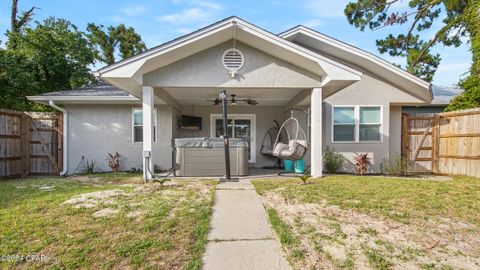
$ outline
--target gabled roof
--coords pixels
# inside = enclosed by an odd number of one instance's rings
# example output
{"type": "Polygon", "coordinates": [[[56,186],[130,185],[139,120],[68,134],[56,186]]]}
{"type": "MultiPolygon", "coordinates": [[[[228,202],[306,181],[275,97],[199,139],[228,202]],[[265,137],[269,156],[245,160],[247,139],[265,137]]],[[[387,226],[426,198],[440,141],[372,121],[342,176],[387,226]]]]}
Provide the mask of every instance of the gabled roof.
{"type": "Polygon", "coordinates": [[[326,78],[325,82],[334,81],[343,81],[348,82],[344,86],[361,79],[362,73],[355,69],[291,42],[243,20],[237,17],[230,17],[191,33],[114,64],[98,70],[100,77],[113,84],[134,94],[139,95],[143,74],[160,68],[199,52],[232,39],[235,28],[236,34],[236,40],[263,51],[275,57],[295,65],[309,72],[326,78]]]}
{"type": "Polygon", "coordinates": [[[44,93],[39,96],[48,96],[52,97],[59,96],[90,96],[92,97],[101,96],[103,97],[108,96],[112,97],[117,96],[129,96],[129,93],[110,84],[103,82],[98,82],[98,83],[86,85],[75,89],[61,91],[44,93]]]}
{"type": "Polygon", "coordinates": [[[432,96],[429,83],[422,80],[372,54],[303,26],[297,26],[278,35],[272,33],[236,17],[232,16],[188,34],[150,49],[144,52],[100,69],[97,74],[109,84],[84,87],[70,91],[55,92],[28,98],[41,101],[51,98],[73,102],[76,98],[85,101],[119,99],[133,101],[140,96],[144,74],[168,65],[182,59],[232,39],[235,30],[237,40],[266,53],[297,66],[322,78],[324,94],[327,96],[361,79],[363,72],[372,73],[425,102],[431,102],[432,96]]]}
{"type": "Polygon", "coordinates": [[[394,65],[371,53],[333,38],[301,25],[299,25],[279,34],[279,36],[297,44],[326,55],[339,60],[346,64],[349,63],[369,71],[396,85],[406,91],[426,101],[431,101],[432,95],[430,88],[430,83],[423,80],[394,65]]]}
{"type": "Polygon", "coordinates": [[[86,85],[76,89],[46,93],[36,96],[27,96],[27,99],[36,102],[46,104],[50,101],[54,101],[60,104],[94,104],[92,103],[101,104],[132,104],[139,103],[139,99],[131,95],[127,92],[114,86],[104,82],[100,82],[95,84],[86,85]]]}
{"type": "Polygon", "coordinates": [[[436,85],[432,85],[433,100],[432,100],[431,104],[434,105],[448,105],[453,98],[463,93],[462,89],[458,87],[440,86],[436,85]]]}

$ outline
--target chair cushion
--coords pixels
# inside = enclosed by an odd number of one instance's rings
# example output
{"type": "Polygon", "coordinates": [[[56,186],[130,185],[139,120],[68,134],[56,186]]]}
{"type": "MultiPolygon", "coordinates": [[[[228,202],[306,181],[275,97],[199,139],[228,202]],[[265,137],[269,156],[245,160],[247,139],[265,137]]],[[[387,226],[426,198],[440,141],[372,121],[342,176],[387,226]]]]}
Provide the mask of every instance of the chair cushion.
{"type": "Polygon", "coordinates": [[[280,157],[281,156],[281,152],[285,150],[288,150],[289,148],[289,146],[285,144],[281,143],[277,143],[277,144],[274,149],[273,151],[273,155],[277,157],[280,157]]]}

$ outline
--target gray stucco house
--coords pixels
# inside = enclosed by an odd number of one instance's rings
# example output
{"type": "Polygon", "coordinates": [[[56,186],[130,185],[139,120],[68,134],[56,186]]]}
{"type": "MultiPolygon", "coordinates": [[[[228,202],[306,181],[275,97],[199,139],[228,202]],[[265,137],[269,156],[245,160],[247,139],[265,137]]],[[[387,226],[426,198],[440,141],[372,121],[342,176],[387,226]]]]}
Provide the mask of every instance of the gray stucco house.
{"type": "MultiPolygon", "coordinates": [[[[374,55],[303,26],[298,26],[277,35],[271,33],[237,17],[230,17],[206,27],[99,70],[98,77],[107,83],[73,90],[28,97],[30,100],[55,106],[61,104],[66,116],[65,172],[69,174],[74,172],[82,156],[95,161],[105,170],[109,169],[104,159],[107,153],[118,151],[122,157],[121,170],[128,170],[133,167],[155,166],[165,169],[171,166],[171,138],[217,136],[221,108],[208,101],[216,99],[223,88],[240,99],[254,99],[259,103],[254,106],[245,103],[228,107],[233,129],[240,125],[245,129],[237,136],[246,136],[250,143],[249,166],[258,167],[272,164],[272,159],[259,154],[263,136],[276,120],[281,123],[289,116],[292,108],[310,111],[310,118],[298,117],[310,136],[308,159],[313,176],[322,176],[322,151],[325,146],[331,146],[351,160],[356,153],[368,153],[372,160],[371,171],[378,172],[383,159],[400,154],[401,118],[402,108],[429,105],[433,99],[431,85],[374,55]],[[177,124],[182,115],[201,117],[202,129],[183,129],[177,124]],[[151,153],[150,163],[143,158],[145,152],[151,153]]],[[[145,172],[145,177],[150,178],[149,172],[145,172]]]]}

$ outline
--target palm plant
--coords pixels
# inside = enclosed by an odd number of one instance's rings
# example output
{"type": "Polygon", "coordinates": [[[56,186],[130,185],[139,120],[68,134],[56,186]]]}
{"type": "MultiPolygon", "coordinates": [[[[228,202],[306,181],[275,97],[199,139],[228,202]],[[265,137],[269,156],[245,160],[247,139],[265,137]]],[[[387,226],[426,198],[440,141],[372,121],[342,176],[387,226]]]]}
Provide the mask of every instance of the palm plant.
{"type": "Polygon", "coordinates": [[[362,154],[357,154],[355,158],[354,156],[354,163],[357,168],[358,173],[362,175],[367,173],[368,166],[370,163],[370,158],[368,157],[368,153],[364,153],[362,154]]]}

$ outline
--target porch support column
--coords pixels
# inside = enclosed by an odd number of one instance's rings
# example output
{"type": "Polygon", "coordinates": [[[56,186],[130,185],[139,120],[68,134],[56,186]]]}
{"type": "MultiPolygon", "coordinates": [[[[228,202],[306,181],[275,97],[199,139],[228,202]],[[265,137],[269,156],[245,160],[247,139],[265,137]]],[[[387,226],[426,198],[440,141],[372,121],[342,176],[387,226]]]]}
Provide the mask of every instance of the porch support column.
{"type": "Polygon", "coordinates": [[[143,122],[143,155],[142,153],[143,161],[143,175],[145,182],[149,182],[153,177],[152,173],[154,172],[152,147],[153,143],[153,128],[154,106],[154,91],[153,87],[149,86],[143,86],[142,93],[143,122]]]}
{"type": "Polygon", "coordinates": [[[312,88],[311,99],[311,134],[310,138],[311,142],[311,175],[314,177],[322,177],[323,162],[323,158],[322,143],[323,139],[322,132],[322,88],[312,88]]]}

